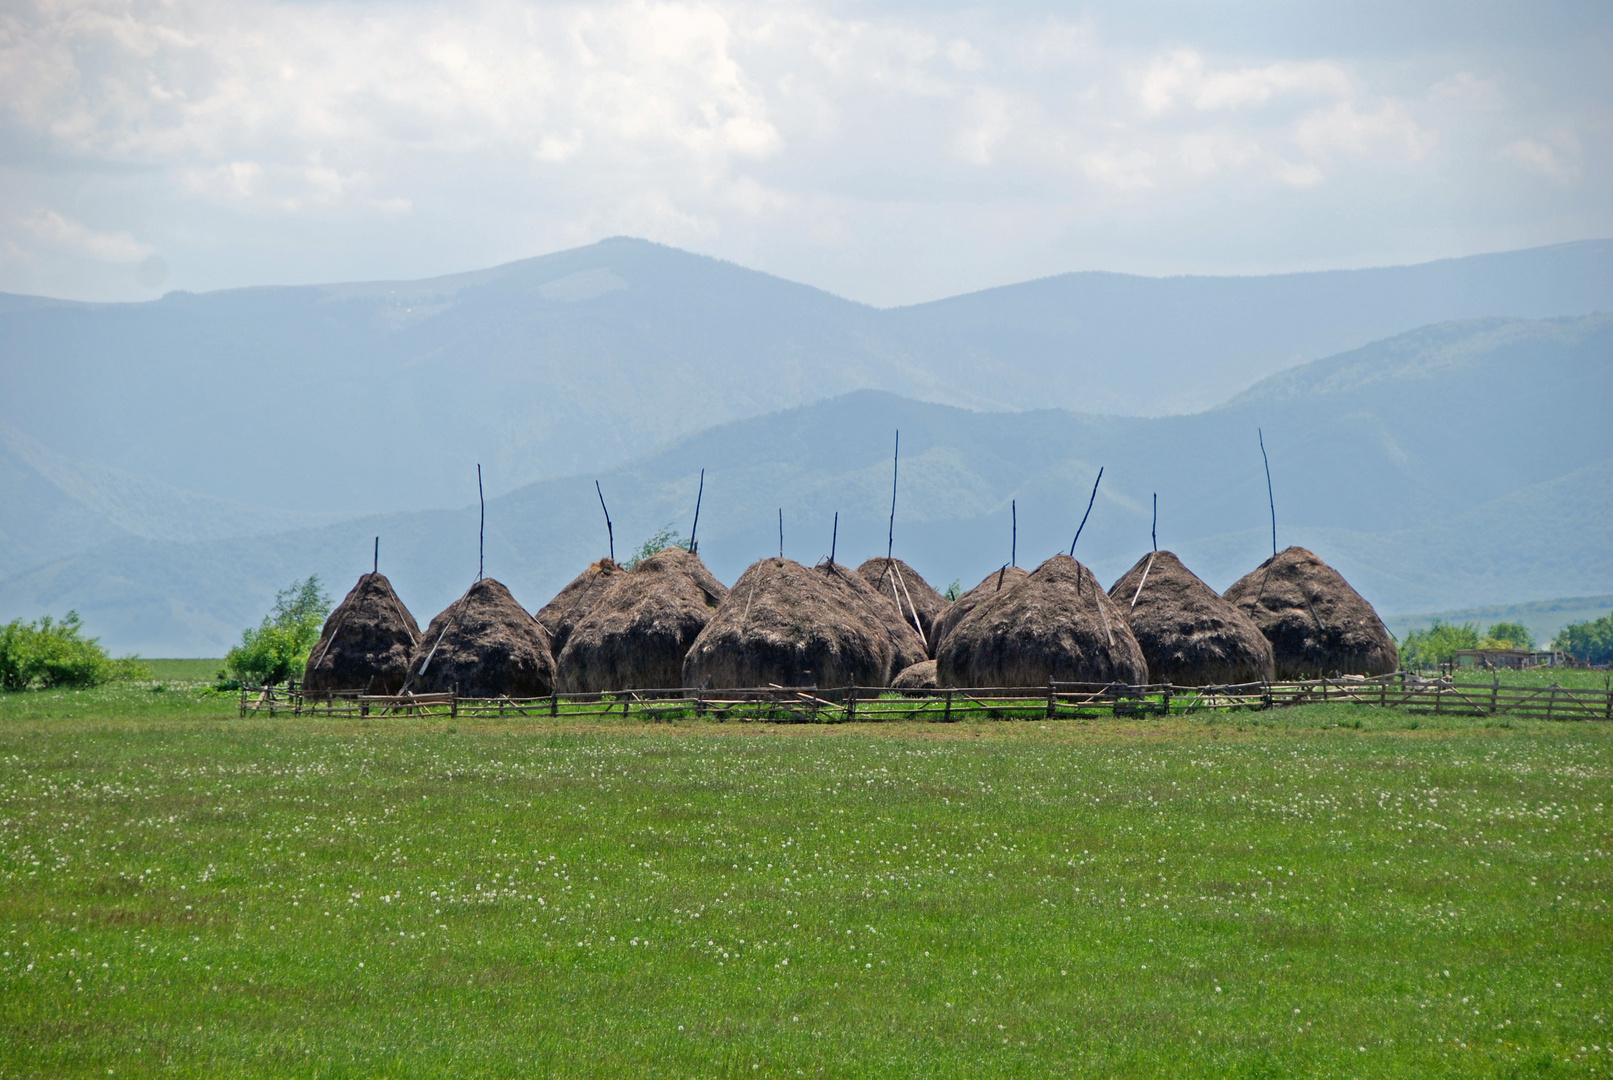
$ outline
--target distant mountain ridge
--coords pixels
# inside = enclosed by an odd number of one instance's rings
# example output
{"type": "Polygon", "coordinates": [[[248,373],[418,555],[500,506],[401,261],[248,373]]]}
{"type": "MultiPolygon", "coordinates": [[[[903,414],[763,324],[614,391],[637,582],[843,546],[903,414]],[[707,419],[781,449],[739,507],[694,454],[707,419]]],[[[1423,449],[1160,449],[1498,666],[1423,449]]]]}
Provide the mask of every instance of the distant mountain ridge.
{"type": "Polygon", "coordinates": [[[1206,409],[1282,369],[1425,326],[1463,318],[1576,316],[1613,308],[1613,242],[1602,240],[1393,268],[1236,278],[1068,274],[904,308],[880,310],[732,264],[637,240],[619,238],[494,268],[426,280],[173,294],[145,304],[90,304],[0,296],[0,421],[60,454],[235,502],[344,515],[454,505],[465,499],[478,461],[498,493],[547,477],[614,468],[685,434],[863,389],[976,410],[1063,408],[1074,412],[1158,416],[1206,409]]]}
{"type": "MultiPolygon", "coordinates": [[[[1476,319],[1420,329],[1273,377],[1218,408],[1187,416],[1128,418],[1046,409],[1015,413],[974,412],[870,390],[708,427],[616,468],[539,482],[488,500],[487,568],[533,610],[607,545],[592,481],[600,480],[615,520],[618,556],[668,522],[687,533],[701,467],[708,469],[700,528],[702,556],[725,581],[777,547],[777,512],[785,511],[785,553],[807,562],[828,554],[833,513],[840,512],[838,556],[850,564],[885,548],[893,429],[903,432],[895,550],[940,588],[957,577],[966,586],[1009,559],[1009,503],[1018,502],[1019,562],[1028,566],[1069,545],[1098,466],[1106,466],[1098,501],[1076,554],[1110,581],[1147,548],[1153,494],[1160,495],[1159,540],[1214,586],[1224,587],[1271,551],[1265,485],[1255,431],[1262,428],[1271,455],[1280,542],[1309,545],[1342,570],[1385,614],[1613,591],[1613,426],[1604,421],[1613,398],[1613,315],[1544,320],[1476,319]]],[[[190,542],[120,536],[0,578],[0,619],[77,607],[111,645],[156,654],[214,654],[261,615],[276,588],[316,570],[338,591],[369,566],[372,536],[381,535],[381,564],[417,617],[428,618],[464,589],[476,570],[477,508],[374,515],[261,536],[190,542]]]]}

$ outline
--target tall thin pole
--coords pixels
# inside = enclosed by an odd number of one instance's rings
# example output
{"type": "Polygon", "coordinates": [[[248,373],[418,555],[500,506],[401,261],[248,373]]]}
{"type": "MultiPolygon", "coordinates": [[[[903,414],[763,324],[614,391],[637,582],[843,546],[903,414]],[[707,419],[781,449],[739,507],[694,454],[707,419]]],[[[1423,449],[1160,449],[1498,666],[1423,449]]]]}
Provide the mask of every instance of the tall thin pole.
{"type": "Polygon", "coordinates": [[[606,520],[609,545],[610,560],[614,563],[614,547],[613,528],[599,483],[596,479],[596,491],[606,520]]]}
{"type": "Polygon", "coordinates": [[[891,558],[893,549],[894,525],[894,516],[896,505],[898,468],[899,462],[899,430],[897,430],[895,440],[895,452],[893,456],[893,484],[892,503],[888,536],[887,564],[891,558]]]}
{"type": "Polygon", "coordinates": [[[1012,534],[1011,543],[1011,565],[1017,566],[1017,502],[1011,499],[1012,534]]]}
{"type": "Polygon", "coordinates": [[[782,508],[780,507],[778,511],[779,547],[779,558],[782,559],[784,555],[783,540],[783,529],[782,508]]]}
{"type": "Polygon", "coordinates": [[[1277,553],[1274,500],[1268,459],[1263,442],[1263,431],[1257,427],[1257,434],[1259,438],[1268,486],[1268,502],[1270,507],[1273,555],[1274,558],[1277,553]]]}
{"type": "Polygon", "coordinates": [[[375,537],[373,564],[372,569],[372,573],[378,573],[378,554],[379,536],[375,537]]]}
{"type": "MultiPolygon", "coordinates": [[[[483,494],[482,475],[481,467],[479,462],[477,466],[478,486],[478,493],[480,506],[479,549],[478,582],[484,577],[485,553],[485,499],[483,494]]],[[[378,542],[377,544],[377,560],[378,558],[378,542]]]]}
{"type": "Polygon", "coordinates": [[[1076,543],[1090,514],[1104,469],[1102,466],[1095,480],[1088,506],[1075,535],[1070,548],[1070,555],[1072,559],[1076,543]]]}
{"type": "Polygon", "coordinates": [[[837,541],[838,523],[838,512],[836,511],[834,515],[834,521],[831,545],[830,564],[833,565],[835,561],[835,557],[837,541]]]}
{"type": "Polygon", "coordinates": [[[700,482],[696,505],[689,543],[689,550],[691,554],[698,552],[696,537],[701,501],[703,497],[703,483],[704,471],[702,467],[700,475],[700,482]]]}
{"type": "Polygon", "coordinates": [[[1157,553],[1157,493],[1153,493],[1153,524],[1151,528],[1151,535],[1153,547],[1153,551],[1157,553]]]}

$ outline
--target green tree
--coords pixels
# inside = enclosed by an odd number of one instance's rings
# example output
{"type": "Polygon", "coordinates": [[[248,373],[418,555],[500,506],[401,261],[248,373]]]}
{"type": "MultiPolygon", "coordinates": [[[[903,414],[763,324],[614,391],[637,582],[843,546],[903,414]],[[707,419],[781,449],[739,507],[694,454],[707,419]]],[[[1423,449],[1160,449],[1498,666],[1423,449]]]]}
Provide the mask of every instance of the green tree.
{"type": "Polygon", "coordinates": [[[1580,662],[1594,664],[1613,664],[1613,611],[1597,619],[1565,626],[1554,638],[1553,647],[1562,651],[1580,662]]]}
{"type": "Polygon", "coordinates": [[[623,565],[628,570],[634,569],[639,563],[665,549],[676,545],[681,538],[677,530],[669,523],[658,530],[643,542],[635,554],[630,557],[623,565]]]}
{"type": "Polygon", "coordinates": [[[1451,660],[1457,650],[1478,648],[1479,639],[1477,627],[1472,624],[1449,624],[1437,619],[1425,630],[1413,631],[1408,634],[1400,649],[1403,663],[1409,668],[1423,670],[1432,669],[1451,660]]]}
{"type": "Polygon", "coordinates": [[[331,609],[331,600],[324,592],[317,574],[278,592],[273,609],[257,628],[244,631],[241,643],[229,651],[225,658],[226,669],[243,682],[271,685],[286,681],[304,669],[310,651],[319,639],[323,624],[331,609]]]}
{"type": "Polygon", "coordinates": [[[17,691],[31,688],[76,687],[95,686],[115,678],[143,676],[145,671],[136,658],[111,659],[96,639],[83,636],[81,617],[74,611],[70,611],[60,622],[47,615],[28,624],[16,619],[0,628],[0,690],[17,691]]]}
{"type": "Polygon", "coordinates": [[[954,602],[958,599],[962,592],[961,583],[960,579],[955,578],[953,582],[947,587],[943,595],[949,602],[954,602]]]}
{"type": "Polygon", "coordinates": [[[1492,625],[1486,633],[1485,647],[1513,648],[1527,650],[1532,650],[1535,645],[1534,635],[1525,625],[1515,622],[1501,622],[1492,625]]]}

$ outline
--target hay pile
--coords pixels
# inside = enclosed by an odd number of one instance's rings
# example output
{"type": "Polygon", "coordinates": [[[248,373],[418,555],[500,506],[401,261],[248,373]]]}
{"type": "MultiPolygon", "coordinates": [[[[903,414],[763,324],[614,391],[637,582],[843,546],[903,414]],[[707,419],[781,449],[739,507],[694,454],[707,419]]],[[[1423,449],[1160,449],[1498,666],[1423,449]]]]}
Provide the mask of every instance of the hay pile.
{"type": "Polygon", "coordinates": [[[418,693],[453,691],[464,697],[537,697],[551,694],[557,679],[545,629],[515,601],[505,586],[490,577],[476,582],[466,594],[434,618],[412,653],[408,689],[418,693]]]}
{"type": "Polygon", "coordinates": [[[562,690],[571,694],[630,690],[681,687],[684,657],[729,592],[695,555],[680,547],[669,547],[637,564],[631,572],[611,575],[609,586],[571,630],[557,660],[562,690]]]}
{"type": "Polygon", "coordinates": [[[574,627],[605,594],[618,576],[628,571],[608,557],[593,563],[569,583],[552,599],[537,612],[536,618],[548,634],[554,655],[558,656],[563,649],[574,627]]]}
{"type": "Polygon", "coordinates": [[[1277,678],[1306,679],[1340,674],[1375,675],[1391,673],[1398,667],[1398,653],[1392,638],[1370,604],[1350,587],[1344,578],[1309,550],[1296,546],[1287,548],[1230,587],[1224,597],[1250,616],[1273,646],[1277,678]]]}
{"type": "Polygon", "coordinates": [[[1112,586],[1108,594],[1124,614],[1147,662],[1150,682],[1196,686],[1232,684],[1273,680],[1274,672],[1273,650],[1259,628],[1249,617],[1199,579],[1170,551],[1159,551],[1144,557],[1112,586]]]}
{"type": "Polygon", "coordinates": [[[768,558],[751,565],[736,583],[688,652],[683,669],[683,686],[723,688],[766,686],[887,686],[897,672],[926,658],[922,643],[912,627],[905,628],[865,581],[845,567],[827,563],[811,569],[789,559],[768,558]]]}
{"type": "Polygon", "coordinates": [[[415,619],[399,599],[386,577],[378,573],[365,573],[326,620],[319,642],[311,650],[304,674],[304,694],[324,697],[337,690],[358,690],[373,694],[396,694],[407,679],[409,657],[421,634],[415,619]]]}
{"type": "Polygon", "coordinates": [[[944,687],[1017,687],[1044,686],[1051,681],[1140,684],[1147,681],[1148,669],[1143,653],[1128,627],[1125,617],[1085,566],[1065,554],[1053,556],[1018,583],[988,596],[943,637],[937,656],[938,682],[944,687]]]}
{"type": "Polygon", "coordinates": [[[930,640],[932,655],[938,655],[941,643],[954,627],[980,604],[1001,592],[1011,588],[1030,575],[1022,568],[1010,566],[990,573],[977,586],[960,596],[947,607],[937,620],[930,640]]]}
{"type": "Polygon", "coordinates": [[[908,565],[900,559],[876,557],[865,561],[856,571],[877,593],[896,604],[903,619],[911,626],[916,622],[933,654],[935,621],[948,609],[949,602],[908,565]]]}
{"type": "Polygon", "coordinates": [[[892,682],[891,686],[896,689],[935,689],[939,686],[937,678],[937,665],[935,660],[926,660],[903,669],[892,682]]]}

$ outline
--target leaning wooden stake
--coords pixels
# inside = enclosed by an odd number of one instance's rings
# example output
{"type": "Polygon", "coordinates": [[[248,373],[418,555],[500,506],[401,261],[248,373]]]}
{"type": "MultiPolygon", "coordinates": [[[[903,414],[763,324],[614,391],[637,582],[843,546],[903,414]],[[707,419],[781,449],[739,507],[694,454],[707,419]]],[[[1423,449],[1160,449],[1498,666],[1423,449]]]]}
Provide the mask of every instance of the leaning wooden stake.
{"type": "Polygon", "coordinates": [[[696,538],[701,501],[703,497],[703,485],[704,469],[701,468],[699,488],[697,495],[697,500],[688,548],[691,554],[697,553],[698,547],[696,538]]]}
{"type": "MultiPolygon", "coordinates": [[[[481,467],[478,462],[477,469],[479,502],[480,506],[479,545],[478,581],[482,580],[484,576],[485,542],[485,500],[483,491],[481,467]]],[[[378,561],[378,542],[377,544],[377,563],[378,561]]]]}
{"type": "Polygon", "coordinates": [[[611,560],[614,564],[614,549],[613,526],[602,493],[599,482],[596,479],[596,491],[606,520],[609,545],[609,552],[611,560]]]}
{"type": "Polygon", "coordinates": [[[896,506],[897,486],[897,477],[899,461],[899,429],[895,436],[895,452],[893,456],[893,486],[892,503],[889,522],[887,560],[890,560],[893,549],[894,525],[894,515],[896,506]]]}
{"type": "Polygon", "coordinates": [[[1069,555],[1073,558],[1074,550],[1090,514],[1104,469],[1100,467],[1099,473],[1097,474],[1086,511],[1083,516],[1071,545],[1069,555]]]}

